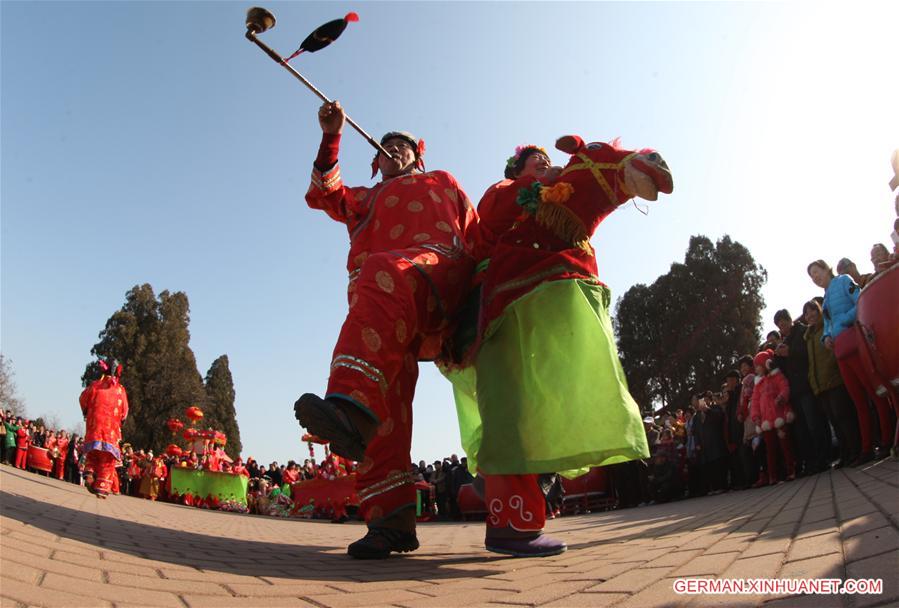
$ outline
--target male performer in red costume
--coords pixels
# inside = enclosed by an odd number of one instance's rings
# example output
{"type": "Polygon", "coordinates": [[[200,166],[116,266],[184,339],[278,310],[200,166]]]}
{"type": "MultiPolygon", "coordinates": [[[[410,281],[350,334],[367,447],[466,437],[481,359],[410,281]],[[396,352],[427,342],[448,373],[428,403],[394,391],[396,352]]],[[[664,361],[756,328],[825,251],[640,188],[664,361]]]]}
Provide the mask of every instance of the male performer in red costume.
{"type": "Polygon", "coordinates": [[[99,497],[104,498],[116,489],[116,464],[121,458],[119,447],[121,439],[121,425],[128,413],[128,403],[125,389],[120,383],[122,366],[118,365],[114,375],[109,373],[109,366],[101,360],[100,365],[104,372],[102,376],[83,391],[79,400],[86,423],[86,429],[83,448],[89,468],[93,469],[93,481],[88,489],[99,497]]]}
{"type": "Polygon", "coordinates": [[[357,475],[357,490],[369,531],[364,538],[350,545],[347,552],[358,559],[386,558],[392,551],[407,552],[419,547],[415,532],[415,481],[409,471],[412,422],[412,401],[418,374],[417,361],[436,357],[451,320],[467,288],[473,265],[467,238],[477,216],[467,197],[451,175],[443,171],[424,172],[424,143],[407,132],[390,132],[380,142],[391,156],[377,155],[372,164],[373,176],[380,170],[384,180],[372,187],[347,187],[342,183],[337,159],[344,114],[338,102],[324,104],[318,113],[323,136],[306,199],[311,208],[324,210],[332,219],[346,224],[349,234],[349,310],[334,351],[325,399],[306,393],[294,404],[297,417],[308,432],[330,441],[333,453],[361,462],[357,475]]]}

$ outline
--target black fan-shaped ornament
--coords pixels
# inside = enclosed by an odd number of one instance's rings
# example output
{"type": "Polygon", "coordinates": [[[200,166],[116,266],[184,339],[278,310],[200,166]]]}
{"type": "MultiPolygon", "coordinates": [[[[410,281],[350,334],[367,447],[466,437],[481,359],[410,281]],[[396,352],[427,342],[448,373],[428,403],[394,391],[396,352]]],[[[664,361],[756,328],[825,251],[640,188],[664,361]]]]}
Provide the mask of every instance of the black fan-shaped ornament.
{"type": "Polygon", "coordinates": [[[347,26],[349,22],[356,22],[360,19],[355,12],[350,12],[343,18],[330,21],[319,27],[303,40],[299,48],[284,61],[288,62],[303,52],[315,52],[329,45],[341,35],[347,26]]]}

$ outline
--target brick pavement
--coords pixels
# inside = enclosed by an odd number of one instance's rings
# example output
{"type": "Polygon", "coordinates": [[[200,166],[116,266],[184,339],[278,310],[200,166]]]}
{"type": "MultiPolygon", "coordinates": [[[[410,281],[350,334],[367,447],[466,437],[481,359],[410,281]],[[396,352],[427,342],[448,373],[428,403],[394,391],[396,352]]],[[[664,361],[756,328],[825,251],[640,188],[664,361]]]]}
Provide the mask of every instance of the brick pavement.
{"type": "Polygon", "coordinates": [[[511,559],[482,551],[483,523],[425,524],[418,529],[423,548],[414,553],[380,562],[359,562],[345,557],[345,545],[363,534],[362,525],[279,519],[209,511],[124,497],[100,500],[76,486],[2,466],[0,470],[0,606],[169,606],[181,608],[248,606],[311,607],[394,606],[406,608],[457,606],[689,606],[713,605],[847,607],[899,606],[899,462],[883,461],[860,469],[840,470],[772,487],[634,509],[556,519],[547,528],[570,543],[567,554],[545,559],[511,559]],[[671,586],[677,577],[883,578],[884,593],[872,596],[678,596],[671,586]]]}

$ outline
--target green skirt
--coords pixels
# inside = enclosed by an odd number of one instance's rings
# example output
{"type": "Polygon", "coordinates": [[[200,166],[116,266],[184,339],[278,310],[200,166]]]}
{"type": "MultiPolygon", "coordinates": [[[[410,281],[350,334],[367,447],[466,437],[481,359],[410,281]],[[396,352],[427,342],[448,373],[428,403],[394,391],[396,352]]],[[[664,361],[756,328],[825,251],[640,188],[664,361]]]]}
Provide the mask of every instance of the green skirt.
{"type": "Polygon", "coordinates": [[[463,448],[469,458],[469,468],[489,474],[561,473],[571,478],[585,472],[592,466],[602,466],[650,456],[639,409],[630,395],[618,355],[608,311],[611,294],[606,286],[580,280],[547,281],[509,305],[487,330],[473,367],[443,371],[453,384],[463,448]]]}

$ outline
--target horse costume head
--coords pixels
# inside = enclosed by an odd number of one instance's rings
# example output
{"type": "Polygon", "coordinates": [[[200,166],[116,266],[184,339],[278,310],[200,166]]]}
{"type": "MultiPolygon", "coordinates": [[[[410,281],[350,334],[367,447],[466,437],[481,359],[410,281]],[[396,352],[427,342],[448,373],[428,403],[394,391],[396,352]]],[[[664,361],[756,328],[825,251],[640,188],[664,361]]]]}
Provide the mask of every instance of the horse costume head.
{"type": "Polygon", "coordinates": [[[585,143],[582,138],[574,135],[566,135],[556,141],[556,148],[572,156],[557,178],[546,185],[537,184],[519,194],[519,203],[534,215],[537,223],[574,246],[590,250],[589,240],[601,221],[616,208],[636,196],[654,202],[660,192],[667,194],[673,192],[673,180],[666,162],[656,151],[649,149],[634,151],[621,148],[617,140],[610,143],[593,142],[585,143]]]}

